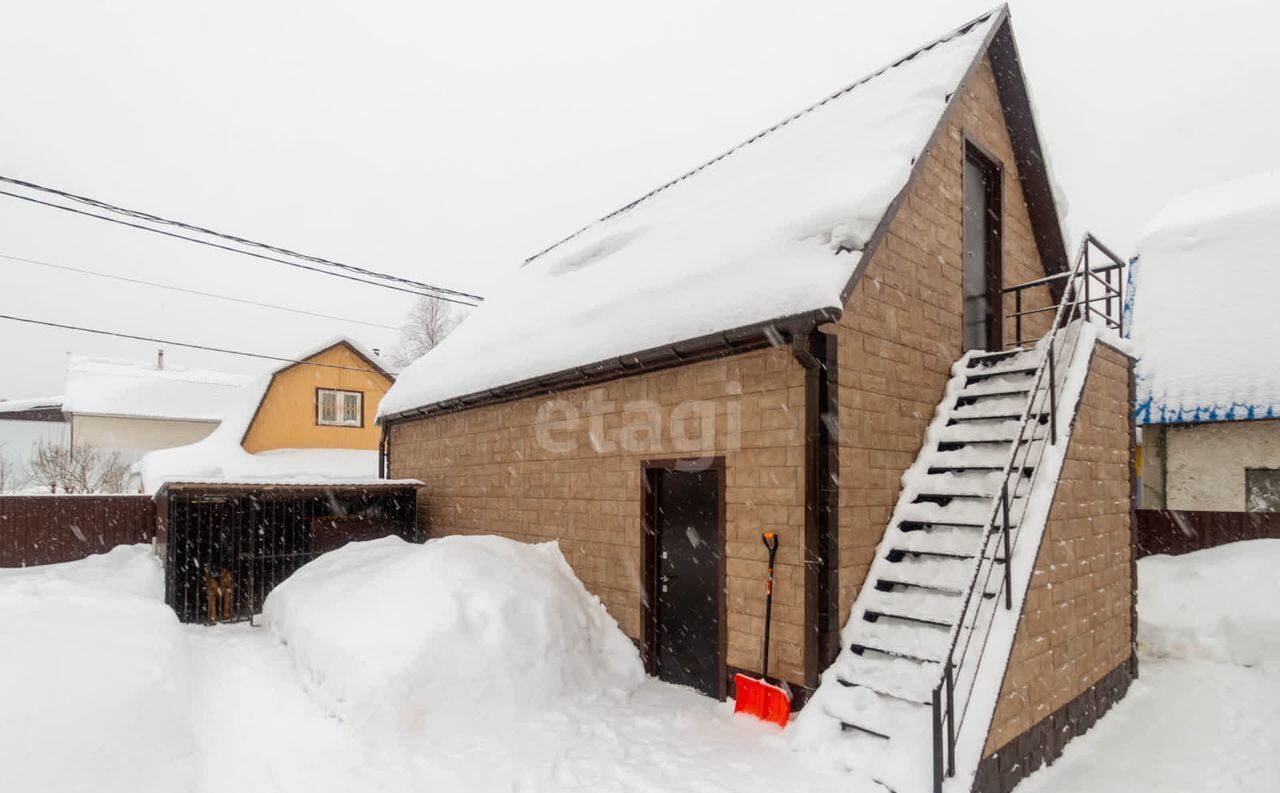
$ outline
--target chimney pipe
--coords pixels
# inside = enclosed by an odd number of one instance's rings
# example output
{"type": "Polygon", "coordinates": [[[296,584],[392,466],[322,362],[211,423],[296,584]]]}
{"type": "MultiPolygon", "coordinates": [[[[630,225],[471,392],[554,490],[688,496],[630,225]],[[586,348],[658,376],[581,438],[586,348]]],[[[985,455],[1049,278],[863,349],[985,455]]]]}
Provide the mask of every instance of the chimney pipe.
{"type": "Polygon", "coordinates": [[[164,370],[164,350],[160,348],[157,352],[157,370],[164,370]]]}

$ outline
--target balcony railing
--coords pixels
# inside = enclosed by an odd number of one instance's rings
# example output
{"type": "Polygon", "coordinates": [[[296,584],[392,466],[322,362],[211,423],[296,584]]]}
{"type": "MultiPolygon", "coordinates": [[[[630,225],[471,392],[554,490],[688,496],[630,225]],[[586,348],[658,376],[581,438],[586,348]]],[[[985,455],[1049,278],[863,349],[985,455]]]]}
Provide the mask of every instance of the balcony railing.
{"type": "Polygon", "coordinates": [[[1123,335],[1123,322],[1125,262],[1092,235],[1086,234],[1073,272],[1063,272],[1002,289],[1003,295],[1013,295],[1013,313],[1004,315],[1006,323],[1012,320],[1014,327],[1013,340],[1005,346],[1020,347],[1037,340],[1051,330],[1049,327],[1036,334],[1024,320],[1047,312],[1058,312],[1062,301],[1026,308],[1026,292],[1043,287],[1061,296],[1068,282],[1072,288],[1072,311],[1059,318],[1063,324],[1077,318],[1100,322],[1123,335]],[[1096,262],[1101,256],[1103,263],[1096,262]]]}

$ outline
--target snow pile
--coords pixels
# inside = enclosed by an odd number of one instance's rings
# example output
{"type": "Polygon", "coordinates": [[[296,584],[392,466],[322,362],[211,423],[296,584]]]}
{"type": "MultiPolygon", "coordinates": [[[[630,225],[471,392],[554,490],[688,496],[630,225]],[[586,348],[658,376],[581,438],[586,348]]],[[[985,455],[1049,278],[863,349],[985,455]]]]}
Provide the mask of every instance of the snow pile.
{"type": "Polygon", "coordinates": [[[133,468],[139,474],[144,492],[153,494],[169,481],[244,481],[314,483],[354,483],[376,479],[378,471],[377,451],[338,449],[279,449],[252,454],[243,449],[241,441],[270,382],[270,377],[265,377],[241,389],[236,402],[228,410],[224,419],[211,434],[194,444],[149,452],[133,468]]]}
{"type": "Polygon", "coordinates": [[[1280,417],[1280,368],[1267,365],[1266,352],[1280,347],[1280,315],[1271,304],[1280,287],[1280,171],[1274,169],[1180,197],[1168,205],[1144,230],[1135,272],[1131,338],[1140,357],[1137,366],[1137,418],[1145,424],[1280,417]]]}
{"type": "Polygon", "coordinates": [[[3,789],[17,791],[95,791],[99,793],[170,793],[193,788],[193,737],[188,714],[185,638],[173,613],[162,603],[162,569],[147,545],[119,547],[106,554],[71,563],[0,572],[0,749],[3,789]]]}
{"type": "Polygon", "coordinates": [[[1280,539],[1263,539],[1233,543],[1178,556],[1156,555],[1138,561],[1139,605],[1138,642],[1143,656],[1154,658],[1196,658],[1248,666],[1273,666],[1280,670],[1280,575],[1280,539]]]}
{"type": "Polygon", "coordinates": [[[533,377],[758,322],[841,305],[840,294],[872,233],[901,187],[989,31],[993,17],[988,17],[931,45],[759,135],[730,152],[526,262],[506,278],[504,290],[487,298],[445,342],[406,369],[380,405],[380,415],[387,415],[533,377]]]}
{"type": "Polygon", "coordinates": [[[262,614],[272,631],[284,641],[313,692],[328,709],[357,728],[381,736],[419,734],[426,729],[455,730],[459,721],[498,720],[507,723],[561,702],[632,689],[644,678],[637,651],[596,598],[580,584],[555,544],[528,545],[499,537],[446,537],[418,546],[393,537],[345,546],[304,566],[269,595],[262,614]]]}
{"type": "Polygon", "coordinates": [[[62,403],[64,411],[70,413],[152,418],[218,421],[237,398],[242,387],[254,378],[247,375],[171,366],[161,369],[152,364],[135,361],[87,357],[73,357],[68,364],[66,390],[62,403]]]}

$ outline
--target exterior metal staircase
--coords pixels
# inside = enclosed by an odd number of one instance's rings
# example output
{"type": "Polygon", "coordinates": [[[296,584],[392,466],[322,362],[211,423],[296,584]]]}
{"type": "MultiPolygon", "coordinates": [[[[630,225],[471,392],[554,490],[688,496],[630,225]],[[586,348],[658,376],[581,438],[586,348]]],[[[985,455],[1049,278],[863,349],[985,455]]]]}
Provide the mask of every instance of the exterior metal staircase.
{"type": "Polygon", "coordinates": [[[1118,284],[1123,263],[1087,236],[1072,272],[1010,288],[1018,304],[1016,347],[1005,351],[969,353],[957,362],[918,459],[903,478],[904,488],[842,635],[842,649],[801,718],[840,735],[834,740],[845,766],[866,772],[896,793],[941,792],[944,778],[955,773],[956,740],[996,610],[1013,606],[1010,563],[1029,498],[1037,487],[1055,488],[1057,482],[1037,477],[1047,447],[1064,441],[1072,417],[1059,418],[1057,409],[1065,379],[1059,372],[1074,359],[1082,322],[1097,316],[1109,326],[1119,328],[1120,287],[1111,288],[1113,270],[1118,284]],[[1061,300],[1047,308],[1021,312],[1021,290],[1050,285],[1056,280],[1061,300]],[[1055,309],[1048,333],[1032,345],[1022,338],[1023,316],[1055,309]],[[1090,268],[1089,248],[1099,248],[1111,261],[1102,268],[1090,268]],[[1089,287],[1089,280],[1104,281],[1105,288],[1089,287]],[[1091,306],[1107,300],[1106,313],[1091,306]]]}

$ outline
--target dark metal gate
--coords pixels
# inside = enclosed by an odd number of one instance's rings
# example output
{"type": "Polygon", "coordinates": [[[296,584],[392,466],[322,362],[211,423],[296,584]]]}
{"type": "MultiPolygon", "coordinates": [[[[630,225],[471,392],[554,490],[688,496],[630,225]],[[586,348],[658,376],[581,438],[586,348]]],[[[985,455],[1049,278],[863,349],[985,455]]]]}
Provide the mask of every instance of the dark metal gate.
{"type": "Polygon", "coordinates": [[[370,484],[355,486],[315,486],[174,483],[165,486],[157,496],[160,523],[157,540],[166,569],[166,600],[183,622],[215,622],[245,620],[260,612],[266,597],[273,588],[315,557],[350,542],[392,535],[420,542],[416,526],[416,486],[401,484],[370,484]]]}

